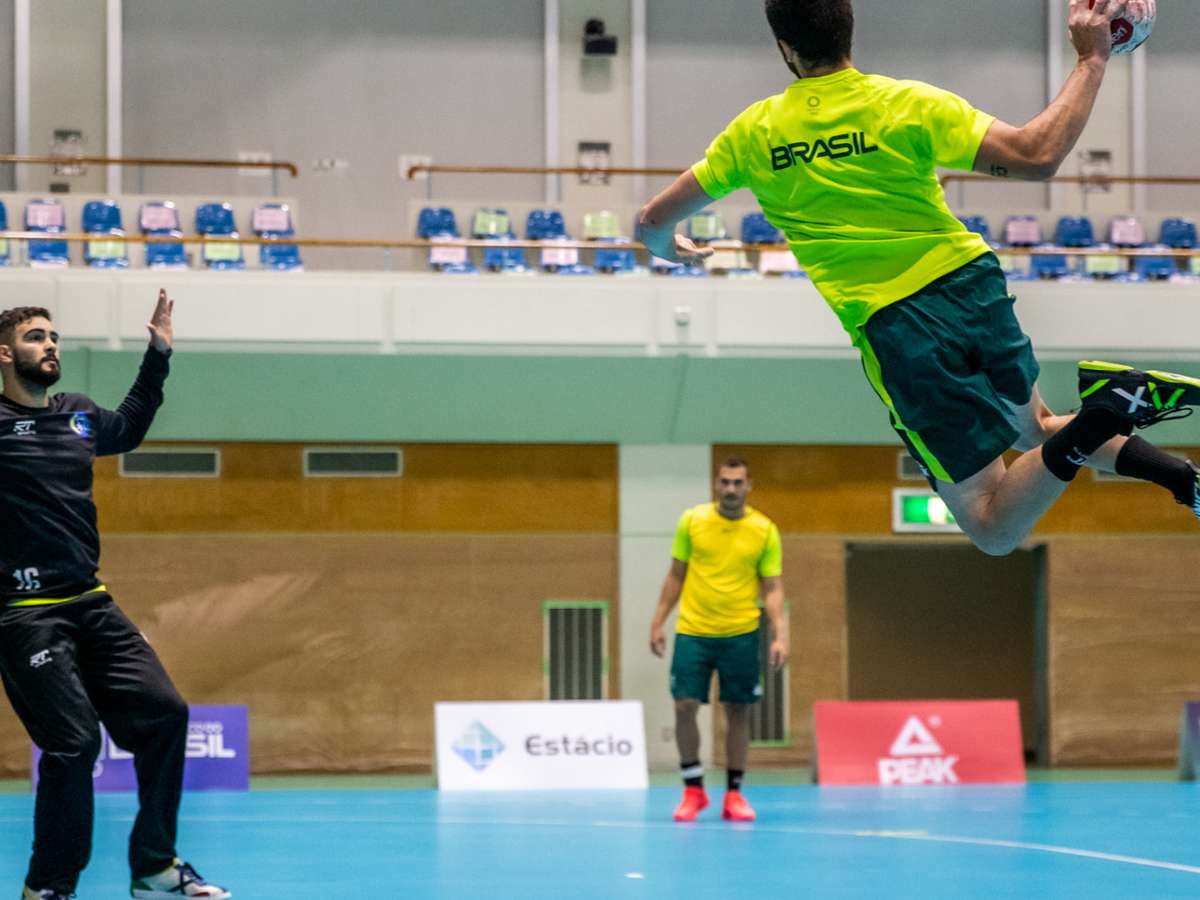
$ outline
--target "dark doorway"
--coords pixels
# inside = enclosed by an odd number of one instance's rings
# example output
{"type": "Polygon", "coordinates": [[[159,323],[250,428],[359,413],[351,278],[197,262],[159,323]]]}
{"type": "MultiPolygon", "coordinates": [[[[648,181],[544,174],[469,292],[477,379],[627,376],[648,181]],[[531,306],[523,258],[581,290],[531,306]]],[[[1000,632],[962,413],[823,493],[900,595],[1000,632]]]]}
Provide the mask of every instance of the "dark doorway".
{"type": "Polygon", "coordinates": [[[988,557],[970,546],[956,544],[858,543],[847,546],[847,627],[848,695],[851,700],[1014,698],[1020,702],[1023,737],[1027,759],[1040,762],[1044,759],[1045,679],[1043,592],[1044,548],[1025,549],[1003,558],[988,557]]]}

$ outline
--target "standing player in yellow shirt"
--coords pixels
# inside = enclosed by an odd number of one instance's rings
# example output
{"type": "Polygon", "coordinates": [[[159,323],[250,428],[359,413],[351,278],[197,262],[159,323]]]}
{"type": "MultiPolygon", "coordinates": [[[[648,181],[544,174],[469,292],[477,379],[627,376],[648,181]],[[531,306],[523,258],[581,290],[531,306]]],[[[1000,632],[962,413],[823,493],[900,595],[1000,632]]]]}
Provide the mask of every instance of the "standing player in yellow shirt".
{"type": "Polygon", "coordinates": [[[666,650],[664,623],[677,602],[681,604],[671,668],[671,689],[675,702],[676,737],[685,787],[683,799],[673,814],[676,821],[693,821],[709,802],[704,789],[697,718],[700,705],[708,702],[713,672],[719,673],[720,699],[727,716],[727,787],[722,818],[750,822],[756,815],[740,791],[749,752],[751,706],[761,698],[759,645],[760,589],[772,630],[769,663],[777,669],[783,666],[789,653],[784,611],[781,544],[778,529],[765,515],[745,504],[751,485],[746,461],[731,457],[720,466],[714,487],[719,501],[685,510],[680,520],[672,550],[672,560],[651,626],[650,648],[660,658],[666,650]]]}
{"type": "Polygon", "coordinates": [[[1057,99],[1026,125],[1016,128],[979,111],[958,96],[926,84],[861,73],[852,66],[852,0],[766,0],[766,14],[784,61],[796,79],[784,92],[749,106],[712,142],[705,157],[644,207],[638,220],[641,239],[659,258],[694,262],[712,252],[674,234],[675,224],[740,187],[749,188],[848,331],[873,388],[888,409],[893,425],[967,535],[985,552],[1001,556],[1015,550],[1084,464],[1159,484],[1200,518],[1200,468],[1164,453],[1131,432],[1200,406],[1200,379],[1089,361],[1079,366],[1081,409],[1077,416],[1054,416],[1035,387],[1039,367],[1015,317],[1002,270],[983,238],[968,232],[948,209],[935,171],[938,166],[1031,180],[1052,177],[1075,145],[1092,111],[1111,51],[1111,21],[1121,15],[1140,21],[1156,12],[1153,0],[1069,0],[1069,32],[1079,59],[1057,99]],[[1011,447],[1025,452],[1009,468],[1001,455],[1011,447]]]}

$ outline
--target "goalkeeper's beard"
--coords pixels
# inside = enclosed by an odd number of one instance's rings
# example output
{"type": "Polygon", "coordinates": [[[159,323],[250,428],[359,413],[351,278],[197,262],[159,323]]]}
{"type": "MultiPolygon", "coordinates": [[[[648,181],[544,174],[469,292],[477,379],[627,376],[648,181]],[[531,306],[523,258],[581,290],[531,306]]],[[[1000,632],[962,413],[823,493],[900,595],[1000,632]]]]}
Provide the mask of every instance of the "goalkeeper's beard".
{"type": "Polygon", "coordinates": [[[17,356],[14,362],[14,371],[17,377],[25,383],[44,388],[51,387],[60,380],[62,373],[61,361],[54,357],[53,358],[57,365],[52,368],[46,368],[44,365],[48,358],[44,357],[36,362],[30,362],[17,356]]]}

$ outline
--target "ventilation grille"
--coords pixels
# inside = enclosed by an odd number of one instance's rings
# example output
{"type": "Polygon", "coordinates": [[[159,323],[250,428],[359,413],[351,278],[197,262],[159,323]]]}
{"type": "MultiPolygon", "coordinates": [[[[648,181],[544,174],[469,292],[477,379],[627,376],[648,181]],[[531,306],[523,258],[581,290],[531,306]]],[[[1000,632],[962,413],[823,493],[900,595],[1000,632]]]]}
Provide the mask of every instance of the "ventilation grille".
{"type": "Polygon", "coordinates": [[[607,651],[607,625],[608,603],[603,601],[552,601],[546,603],[544,609],[546,698],[550,700],[598,700],[606,697],[607,651]]]}
{"type": "Polygon", "coordinates": [[[765,621],[759,630],[762,695],[761,701],[751,707],[751,741],[756,744],[779,745],[789,743],[787,680],[787,665],[777,671],[772,671],[769,664],[769,655],[772,630],[765,621]]]}
{"type": "Polygon", "coordinates": [[[304,449],[304,477],[398,477],[402,475],[403,465],[402,449],[398,448],[360,447],[320,447],[304,449]]]}
{"type": "Polygon", "coordinates": [[[121,455],[119,463],[119,473],[121,477],[166,478],[215,478],[220,476],[220,451],[216,449],[198,448],[145,448],[121,455]]]}

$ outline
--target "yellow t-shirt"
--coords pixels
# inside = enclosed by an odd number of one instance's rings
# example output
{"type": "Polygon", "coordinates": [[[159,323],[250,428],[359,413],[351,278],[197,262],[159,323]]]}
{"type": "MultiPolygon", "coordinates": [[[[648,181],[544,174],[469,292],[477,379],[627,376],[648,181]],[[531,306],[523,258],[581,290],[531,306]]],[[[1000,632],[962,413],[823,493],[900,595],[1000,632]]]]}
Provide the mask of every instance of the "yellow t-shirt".
{"type": "Polygon", "coordinates": [[[672,550],[672,557],[689,565],[682,589],[677,631],[682,634],[705,637],[729,637],[752,632],[757,628],[760,614],[758,603],[760,578],[782,574],[781,542],[777,527],[764,515],[748,506],[742,519],[732,520],[721,517],[716,503],[708,503],[686,510],[680,518],[672,550]]]}
{"type": "Polygon", "coordinates": [[[768,220],[784,233],[795,256],[856,342],[862,325],[878,309],[910,295],[989,250],[981,236],[967,231],[949,210],[934,168],[971,170],[985,134],[995,118],[977,110],[959,96],[926,84],[861,73],[852,68],[821,77],[799,79],[783,92],[754,104],[737,116],[691,169],[703,190],[716,200],[743,186],[752,190],[768,220]]]}

